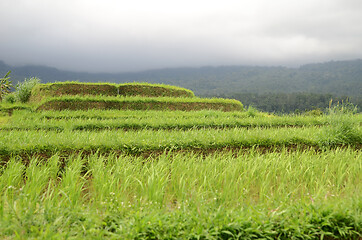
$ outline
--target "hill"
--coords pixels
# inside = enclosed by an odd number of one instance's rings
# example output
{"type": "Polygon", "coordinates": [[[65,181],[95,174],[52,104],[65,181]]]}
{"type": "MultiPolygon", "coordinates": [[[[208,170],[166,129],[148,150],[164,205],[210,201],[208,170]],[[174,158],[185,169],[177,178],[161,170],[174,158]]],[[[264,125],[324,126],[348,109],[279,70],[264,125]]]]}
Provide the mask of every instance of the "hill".
{"type": "MultiPolygon", "coordinates": [[[[323,99],[323,102],[313,102],[306,106],[301,106],[301,110],[318,106],[326,107],[330,98],[337,98],[341,99],[347,97],[352,98],[355,104],[362,103],[362,59],[356,60],[344,61],[333,61],[324,63],[310,64],[304,65],[298,68],[255,66],[227,66],[192,68],[175,68],[152,70],[137,72],[113,73],[93,73],[62,71],[55,68],[40,66],[28,66],[16,67],[0,62],[0,74],[4,75],[8,70],[12,70],[12,79],[15,81],[22,81],[25,77],[36,76],[40,78],[43,83],[58,81],[69,81],[77,80],[83,82],[113,82],[117,83],[132,82],[138,82],[161,83],[178,86],[190,89],[198,96],[219,96],[235,98],[243,102],[248,102],[264,110],[273,109],[269,106],[263,109],[263,105],[248,97],[251,93],[256,99],[260,95],[267,100],[270,95],[288,94],[291,95],[302,94],[303,98],[312,93],[318,95],[315,99],[323,99]],[[328,99],[327,103],[324,99],[328,99]]],[[[279,111],[283,110],[279,103],[275,111],[279,111]]],[[[290,111],[293,107],[284,108],[285,111],[290,111]]],[[[278,98],[285,98],[283,95],[278,98]]]]}

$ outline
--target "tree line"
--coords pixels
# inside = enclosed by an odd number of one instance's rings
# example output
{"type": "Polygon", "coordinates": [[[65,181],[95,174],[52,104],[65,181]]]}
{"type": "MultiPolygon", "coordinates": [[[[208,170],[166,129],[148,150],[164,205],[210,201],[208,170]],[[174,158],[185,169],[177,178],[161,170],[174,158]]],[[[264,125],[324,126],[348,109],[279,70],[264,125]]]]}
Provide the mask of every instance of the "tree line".
{"type": "Polygon", "coordinates": [[[242,102],[244,106],[252,106],[257,109],[262,111],[278,113],[301,113],[317,109],[321,111],[325,111],[329,106],[332,99],[332,104],[336,104],[344,102],[348,102],[358,107],[356,111],[361,112],[362,101],[362,97],[351,97],[343,96],[339,97],[331,94],[303,93],[265,93],[261,94],[255,93],[234,93],[232,94],[221,94],[220,97],[231,98],[236,99],[242,102]]]}

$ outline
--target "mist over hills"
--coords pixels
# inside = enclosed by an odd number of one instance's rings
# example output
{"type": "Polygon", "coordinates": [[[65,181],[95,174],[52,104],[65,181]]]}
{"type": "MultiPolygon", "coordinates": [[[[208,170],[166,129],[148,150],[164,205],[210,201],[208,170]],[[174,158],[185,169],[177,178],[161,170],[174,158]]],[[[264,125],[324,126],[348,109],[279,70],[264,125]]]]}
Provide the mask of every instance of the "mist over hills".
{"type": "MultiPolygon", "coordinates": [[[[357,60],[339,61],[333,61],[322,63],[316,63],[304,65],[298,68],[291,68],[278,66],[272,67],[268,66],[223,66],[213,67],[209,66],[197,68],[187,67],[150,70],[137,72],[111,73],[94,73],[63,71],[52,67],[40,66],[12,66],[0,61],[0,76],[3,76],[7,71],[12,70],[11,77],[14,83],[35,76],[41,79],[42,83],[61,81],[100,82],[113,82],[117,83],[130,82],[138,82],[161,83],[183,87],[193,90],[196,95],[205,96],[219,96],[235,98],[245,103],[249,101],[242,96],[248,96],[254,98],[260,96],[292,96],[312,94],[319,96],[323,96],[327,99],[331,97],[340,98],[345,97],[349,97],[358,103],[362,97],[362,59],[357,60]]],[[[289,111],[286,106],[284,111],[289,111]]],[[[272,109],[267,109],[270,111],[276,111],[272,109]]],[[[318,107],[316,103],[313,107],[318,107]]],[[[260,107],[259,104],[253,104],[260,107]]]]}

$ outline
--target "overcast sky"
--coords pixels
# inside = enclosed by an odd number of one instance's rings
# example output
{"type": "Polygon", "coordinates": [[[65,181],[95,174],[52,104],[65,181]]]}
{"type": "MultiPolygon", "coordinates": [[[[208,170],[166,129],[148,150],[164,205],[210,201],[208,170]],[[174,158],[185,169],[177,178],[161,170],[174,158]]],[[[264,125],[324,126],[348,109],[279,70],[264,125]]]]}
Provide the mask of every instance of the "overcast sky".
{"type": "Polygon", "coordinates": [[[28,64],[45,65],[67,70],[99,72],[119,72],[171,67],[218,65],[277,65],[294,66],[305,63],[362,58],[362,0],[142,0],[0,0],[0,59],[11,65],[23,65],[28,64]]]}

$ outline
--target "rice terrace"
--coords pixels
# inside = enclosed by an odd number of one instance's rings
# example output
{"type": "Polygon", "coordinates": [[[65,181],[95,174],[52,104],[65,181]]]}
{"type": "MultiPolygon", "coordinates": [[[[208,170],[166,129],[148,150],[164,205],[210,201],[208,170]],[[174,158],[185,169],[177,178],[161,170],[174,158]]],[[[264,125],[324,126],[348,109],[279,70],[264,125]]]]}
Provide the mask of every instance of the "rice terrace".
{"type": "Polygon", "coordinates": [[[238,100],[215,98],[198,98],[191,91],[183,88],[159,84],[137,83],[121,84],[65,82],[41,84],[34,78],[19,85],[15,92],[1,95],[0,112],[0,239],[362,239],[362,113],[356,113],[349,102],[334,103],[323,113],[278,115],[261,112],[251,107],[246,108],[238,100]]]}

